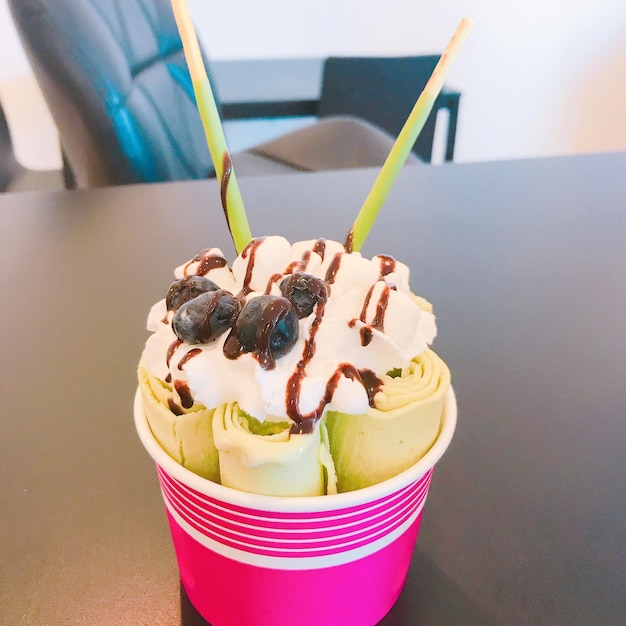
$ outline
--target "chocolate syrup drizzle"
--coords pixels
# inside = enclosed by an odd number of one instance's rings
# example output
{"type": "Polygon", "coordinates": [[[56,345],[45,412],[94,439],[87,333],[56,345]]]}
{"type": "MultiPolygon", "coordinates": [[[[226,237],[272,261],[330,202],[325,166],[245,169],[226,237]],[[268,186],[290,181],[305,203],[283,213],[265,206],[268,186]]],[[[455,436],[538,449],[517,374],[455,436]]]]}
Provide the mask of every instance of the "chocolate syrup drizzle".
{"type": "Polygon", "coordinates": [[[181,400],[182,407],[185,409],[189,409],[194,405],[194,400],[188,385],[187,383],[181,380],[177,380],[174,382],[174,386],[181,400]]]}
{"type": "Polygon", "coordinates": [[[174,415],[179,416],[183,414],[183,411],[181,407],[175,402],[173,398],[168,398],[168,405],[170,410],[174,415]]]}
{"type": "Polygon", "coordinates": [[[353,250],[354,231],[352,228],[347,235],[346,239],[344,243],[344,248],[347,253],[351,253],[353,250]]]}
{"type": "MultiPolygon", "coordinates": [[[[367,312],[376,283],[369,288],[361,313],[358,319],[366,326],[360,328],[361,342],[362,346],[368,346],[372,339],[374,329],[384,332],[384,319],[390,296],[391,290],[397,290],[396,286],[390,283],[386,283],[380,293],[376,307],[374,318],[368,325],[367,320],[367,312]]],[[[355,318],[349,322],[349,326],[352,328],[356,325],[357,319],[355,318]]]]}
{"type": "Polygon", "coordinates": [[[322,261],[324,260],[326,245],[326,239],[322,238],[319,238],[314,245],[313,250],[313,252],[317,253],[320,256],[322,261]]]}
{"type": "Polygon", "coordinates": [[[277,283],[283,279],[284,275],[285,274],[276,273],[272,275],[271,275],[266,286],[264,293],[264,295],[269,295],[271,292],[272,288],[275,283],[277,283]]]}
{"type": "Polygon", "coordinates": [[[197,253],[192,260],[185,265],[183,269],[183,274],[185,278],[189,278],[189,269],[193,263],[199,263],[193,275],[204,276],[214,269],[226,267],[227,263],[226,258],[212,254],[212,249],[208,248],[197,253]]]}
{"type": "Polygon", "coordinates": [[[231,232],[230,223],[227,207],[227,196],[228,186],[232,172],[232,162],[228,153],[229,152],[224,152],[223,157],[223,169],[220,184],[220,193],[221,203],[228,227],[231,232]]]}
{"type": "MultiPolygon", "coordinates": [[[[305,341],[302,356],[288,382],[286,390],[286,413],[294,422],[290,430],[290,434],[307,434],[313,432],[315,425],[322,415],[325,408],[331,401],[342,376],[352,380],[356,379],[362,384],[367,393],[369,405],[373,407],[373,398],[383,383],[371,370],[358,370],[352,365],[348,363],[341,363],[327,381],[324,395],[315,409],[307,414],[301,413],[299,405],[302,385],[303,381],[306,376],[306,367],[314,356],[316,347],[315,337],[320,327],[324,315],[325,301],[321,301],[316,304],[314,311],[315,316],[309,331],[309,336],[305,341]]],[[[333,259],[335,267],[327,273],[333,280],[340,265],[340,254],[333,259]]]]}
{"type": "Polygon", "coordinates": [[[249,258],[246,268],[242,288],[239,293],[235,297],[242,299],[253,291],[250,285],[252,279],[252,275],[255,263],[256,252],[265,239],[265,237],[252,239],[241,252],[241,257],[244,259],[249,258]]]}
{"type": "MultiPolygon", "coordinates": [[[[175,352],[182,344],[182,340],[178,339],[169,345],[166,355],[166,366],[169,368],[171,360],[175,352]]],[[[173,380],[170,372],[167,376],[165,382],[169,383],[173,380]]]]}
{"type": "Polygon", "coordinates": [[[183,371],[183,367],[194,357],[201,354],[202,350],[199,348],[193,348],[186,353],[181,359],[178,364],[177,367],[179,371],[183,371]]]}
{"type": "Polygon", "coordinates": [[[382,279],[386,276],[394,272],[397,264],[395,259],[388,255],[378,255],[380,262],[380,279],[382,279]]]}
{"type": "Polygon", "coordinates": [[[312,252],[311,250],[306,250],[299,261],[294,261],[289,264],[285,269],[284,274],[291,274],[295,272],[302,272],[306,271],[312,252]]]}
{"type": "Polygon", "coordinates": [[[336,253],[333,258],[329,265],[325,276],[324,281],[327,285],[333,284],[341,264],[342,254],[340,253],[336,253]]]}
{"type": "MultiPolygon", "coordinates": [[[[177,339],[169,345],[166,355],[166,363],[168,368],[169,368],[171,360],[175,352],[183,343],[181,340],[177,339]]],[[[177,416],[183,414],[183,410],[174,400],[174,398],[168,398],[168,405],[172,413],[177,416]]],[[[174,386],[177,391],[181,384],[187,386],[183,381],[174,381],[174,386]]],[[[171,373],[167,373],[166,382],[170,383],[172,379],[171,373]]],[[[184,406],[185,401],[181,395],[181,400],[184,406]]],[[[191,399],[191,404],[188,408],[193,404],[193,399],[191,399]]]]}
{"type": "Polygon", "coordinates": [[[300,413],[299,406],[300,391],[302,382],[306,375],[303,368],[298,367],[289,379],[287,387],[287,414],[294,422],[290,430],[290,434],[308,434],[312,433],[317,422],[321,417],[326,406],[330,403],[342,377],[359,381],[366,391],[370,406],[374,406],[373,399],[382,386],[382,381],[370,370],[359,370],[353,365],[349,363],[341,363],[327,382],[324,395],[315,409],[306,415],[300,413]]]}
{"type": "Polygon", "coordinates": [[[313,252],[318,253],[323,263],[326,245],[326,240],[321,238],[317,239],[312,249],[304,251],[300,260],[291,262],[285,269],[282,274],[280,273],[273,274],[269,279],[264,293],[267,295],[271,293],[272,286],[280,281],[284,276],[299,272],[306,272],[313,252]]]}
{"type": "MultiPolygon", "coordinates": [[[[178,379],[172,383],[180,398],[183,409],[188,409],[192,407],[194,402],[193,396],[186,382],[178,379]]],[[[201,348],[193,348],[182,357],[177,366],[178,371],[182,371],[185,364],[192,358],[201,353],[201,348]]],[[[169,345],[166,355],[166,363],[169,370],[172,357],[176,351],[183,343],[179,338],[169,345]]],[[[180,415],[184,412],[175,402],[173,398],[168,398],[168,404],[171,411],[176,415],[180,415]]],[[[164,381],[171,383],[173,379],[170,372],[164,381]]]]}

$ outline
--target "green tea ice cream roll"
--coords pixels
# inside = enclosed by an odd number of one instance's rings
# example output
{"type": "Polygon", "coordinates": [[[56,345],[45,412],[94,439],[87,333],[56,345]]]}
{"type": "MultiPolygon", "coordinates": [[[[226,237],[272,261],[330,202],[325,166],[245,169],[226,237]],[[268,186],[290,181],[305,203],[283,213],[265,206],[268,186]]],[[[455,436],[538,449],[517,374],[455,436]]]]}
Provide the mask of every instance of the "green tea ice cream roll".
{"type": "Polygon", "coordinates": [[[382,376],[380,390],[374,395],[374,407],[364,414],[354,415],[331,411],[325,416],[337,478],[338,492],[350,491],[378,483],[394,476],[413,465],[427,453],[439,434],[445,394],[450,385],[450,373],[444,362],[431,350],[427,350],[412,360],[409,366],[382,376]]]}
{"type": "Polygon", "coordinates": [[[324,425],[319,423],[313,432],[308,434],[290,434],[291,422],[268,419],[262,422],[244,413],[235,402],[218,406],[213,415],[213,429],[216,446],[219,451],[220,479],[221,484],[244,491],[261,494],[280,496],[313,496],[336,492],[336,483],[324,425]]]}
{"type": "Polygon", "coordinates": [[[212,481],[219,482],[218,453],[213,441],[212,422],[214,410],[209,409],[187,397],[181,398],[173,386],[154,376],[142,361],[138,370],[139,388],[141,393],[143,408],[151,430],[159,444],[173,459],[191,471],[212,481]]]}

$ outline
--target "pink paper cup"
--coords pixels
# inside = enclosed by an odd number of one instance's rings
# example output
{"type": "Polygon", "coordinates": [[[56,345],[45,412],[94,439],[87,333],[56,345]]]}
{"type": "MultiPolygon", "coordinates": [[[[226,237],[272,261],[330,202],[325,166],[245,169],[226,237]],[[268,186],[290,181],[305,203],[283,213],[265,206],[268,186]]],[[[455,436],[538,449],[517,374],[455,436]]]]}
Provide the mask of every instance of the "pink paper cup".
{"type": "Polygon", "coordinates": [[[395,477],[373,486],[344,494],[314,497],[275,497],[240,492],[206,480],[180,466],[162,450],[150,431],[138,392],[134,408],[136,428],[143,444],[155,462],[183,585],[189,599],[200,614],[213,626],[315,626],[357,624],[364,626],[376,624],[394,605],[403,587],[413,551],[434,467],[449,445],[456,425],[456,400],[451,388],[446,395],[442,429],[434,445],[418,463],[395,477]]]}

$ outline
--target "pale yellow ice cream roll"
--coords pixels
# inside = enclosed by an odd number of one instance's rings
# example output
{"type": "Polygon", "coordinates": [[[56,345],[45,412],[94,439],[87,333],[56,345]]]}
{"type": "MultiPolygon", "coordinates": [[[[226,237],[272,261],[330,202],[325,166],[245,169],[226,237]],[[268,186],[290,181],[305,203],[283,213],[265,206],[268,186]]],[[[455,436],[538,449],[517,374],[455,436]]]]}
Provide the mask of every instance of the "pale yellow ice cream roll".
{"type": "Polygon", "coordinates": [[[145,413],[152,433],[163,449],[176,461],[191,471],[215,482],[219,482],[218,453],[213,441],[212,420],[214,410],[205,408],[201,403],[194,402],[190,408],[183,408],[185,403],[173,387],[150,373],[143,363],[140,363],[138,371],[139,384],[145,413]]]}
{"type": "Polygon", "coordinates": [[[426,350],[401,371],[395,371],[381,377],[382,387],[374,397],[375,407],[364,414],[354,415],[331,411],[327,414],[326,423],[331,443],[331,451],[338,479],[338,492],[345,492],[373,485],[396,475],[418,461],[431,447],[439,434],[445,394],[450,385],[450,373],[444,362],[431,350],[426,350]]]}
{"type": "Polygon", "coordinates": [[[243,412],[235,402],[218,406],[213,415],[213,429],[216,447],[219,451],[220,481],[223,485],[244,491],[260,494],[280,496],[307,496],[322,495],[336,490],[332,461],[328,449],[325,428],[321,423],[311,434],[290,434],[291,421],[276,421],[269,419],[261,422],[243,412]]]}

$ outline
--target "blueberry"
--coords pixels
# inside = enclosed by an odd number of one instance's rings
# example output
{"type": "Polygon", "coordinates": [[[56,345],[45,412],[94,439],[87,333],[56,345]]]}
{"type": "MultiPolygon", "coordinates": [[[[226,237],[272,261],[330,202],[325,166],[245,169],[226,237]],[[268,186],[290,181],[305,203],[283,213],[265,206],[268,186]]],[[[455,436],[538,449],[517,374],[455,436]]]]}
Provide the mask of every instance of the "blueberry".
{"type": "Polygon", "coordinates": [[[192,344],[206,344],[217,339],[220,335],[233,326],[235,320],[241,309],[241,303],[228,291],[220,289],[203,293],[181,305],[174,315],[172,322],[172,327],[178,338],[192,344]]]}
{"type": "Polygon", "coordinates": [[[170,285],[166,298],[167,311],[173,310],[175,311],[179,309],[181,305],[203,293],[220,290],[220,286],[204,276],[193,275],[186,278],[179,279],[175,281],[170,285]]]}
{"type": "Polygon", "coordinates": [[[281,281],[280,286],[281,294],[290,301],[296,312],[298,318],[308,317],[313,312],[315,305],[319,302],[325,303],[327,299],[327,291],[325,283],[319,278],[309,274],[300,272],[296,272],[288,276],[281,281]]]}
{"type": "Polygon", "coordinates": [[[235,325],[235,332],[242,352],[255,352],[262,367],[272,368],[274,359],[285,355],[293,347],[297,340],[299,332],[298,317],[290,302],[283,297],[268,295],[262,295],[250,299],[243,307],[235,325]]]}

